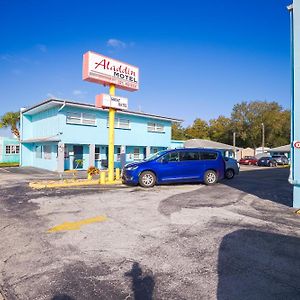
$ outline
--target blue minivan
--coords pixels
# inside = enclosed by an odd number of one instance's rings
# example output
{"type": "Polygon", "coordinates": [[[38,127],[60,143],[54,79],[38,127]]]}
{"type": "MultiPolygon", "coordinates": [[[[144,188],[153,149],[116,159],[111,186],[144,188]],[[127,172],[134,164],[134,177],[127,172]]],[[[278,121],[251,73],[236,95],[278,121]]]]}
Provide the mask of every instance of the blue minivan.
{"type": "Polygon", "coordinates": [[[183,149],[165,150],[158,152],[142,161],[130,163],[125,166],[122,171],[122,175],[123,183],[135,185],[139,184],[144,187],[152,187],[156,184],[171,183],[198,182],[203,182],[208,185],[211,185],[215,183],[220,179],[224,178],[225,168],[225,163],[220,151],[211,149],[191,149],[183,149]]]}

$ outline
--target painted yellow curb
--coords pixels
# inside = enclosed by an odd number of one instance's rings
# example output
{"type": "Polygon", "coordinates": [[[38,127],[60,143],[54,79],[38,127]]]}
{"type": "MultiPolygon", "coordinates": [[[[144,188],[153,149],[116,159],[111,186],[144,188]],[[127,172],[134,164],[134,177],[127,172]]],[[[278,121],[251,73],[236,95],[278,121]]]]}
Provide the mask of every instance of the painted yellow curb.
{"type": "Polygon", "coordinates": [[[34,189],[54,188],[72,187],[83,186],[101,185],[100,186],[123,184],[121,180],[116,180],[112,182],[106,182],[105,184],[101,184],[100,185],[99,180],[93,180],[81,179],[83,180],[63,181],[45,181],[31,182],[30,181],[29,186],[34,189]]]}
{"type": "Polygon", "coordinates": [[[50,233],[62,231],[78,230],[84,225],[95,223],[106,221],[108,218],[105,216],[97,216],[95,217],[86,219],[78,221],[72,222],[65,222],[59,225],[57,225],[49,229],[47,232],[50,233]]]}

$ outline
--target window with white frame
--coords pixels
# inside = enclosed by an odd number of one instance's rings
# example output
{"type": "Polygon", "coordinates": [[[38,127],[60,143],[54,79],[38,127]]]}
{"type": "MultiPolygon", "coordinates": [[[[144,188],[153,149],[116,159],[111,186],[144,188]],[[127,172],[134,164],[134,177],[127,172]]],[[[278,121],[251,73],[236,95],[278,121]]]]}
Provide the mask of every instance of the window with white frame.
{"type": "Polygon", "coordinates": [[[71,112],[67,112],[66,123],[69,124],[86,125],[95,126],[96,124],[96,115],[91,113],[87,113],[71,112]]]}
{"type": "Polygon", "coordinates": [[[51,145],[44,145],[43,147],[44,155],[44,159],[51,159],[51,153],[52,155],[51,151],[52,153],[51,149],[51,145]]]}
{"type": "Polygon", "coordinates": [[[164,132],[164,126],[161,124],[152,122],[148,122],[147,127],[149,132],[164,132]]]}
{"type": "Polygon", "coordinates": [[[134,160],[140,160],[140,149],[138,148],[134,148],[134,160]]]}
{"type": "Polygon", "coordinates": [[[95,160],[100,160],[100,148],[101,147],[97,146],[95,148],[95,160]]]}
{"type": "MultiPolygon", "coordinates": [[[[115,128],[118,129],[130,129],[130,121],[129,119],[119,118],[115,118],[115,128]]],[[[107,128],[109,125],[109,119],[107,119],[107,128]]]]}
{"type": "Polygon", "coordinates": [[[19,153],[19,145],[6,145],[5,151],[6,155],[20,154],[19,153]]]}
{"type": "Polygon", "coordinates": [[[36,146],[35,149],[36,158],[42,158],[42,146],[40,145],[38,146],[36,146]]]}

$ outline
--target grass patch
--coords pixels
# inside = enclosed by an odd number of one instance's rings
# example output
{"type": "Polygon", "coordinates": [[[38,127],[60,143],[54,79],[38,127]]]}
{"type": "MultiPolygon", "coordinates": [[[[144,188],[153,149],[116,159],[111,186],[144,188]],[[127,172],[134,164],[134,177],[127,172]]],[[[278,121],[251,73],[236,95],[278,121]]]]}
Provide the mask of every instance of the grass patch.
{"type": "Polygon", "coordinates": [[[18,167],[19,165],[19,163],[13,162],[3,162],[5,163],[0,163],[0,167],[18,167]]]}

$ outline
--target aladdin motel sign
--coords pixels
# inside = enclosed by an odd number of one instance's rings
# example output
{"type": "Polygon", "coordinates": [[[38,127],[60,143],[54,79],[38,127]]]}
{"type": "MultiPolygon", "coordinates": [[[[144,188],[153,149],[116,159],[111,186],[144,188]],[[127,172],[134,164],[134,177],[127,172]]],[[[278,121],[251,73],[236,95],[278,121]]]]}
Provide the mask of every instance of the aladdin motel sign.
{"type": "Polygon", "coordinates": [[[118,88],[130,91],[135,91],[139,89],[139,68],[119,61],[91,51],[87,51],[83,56],[83,80],[106,85],[113,84],[118,88]]]}

